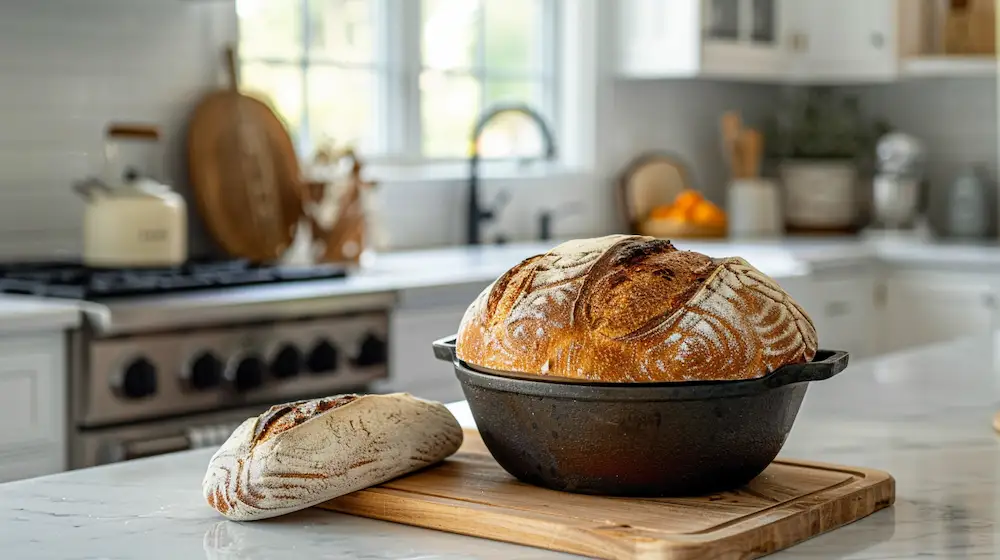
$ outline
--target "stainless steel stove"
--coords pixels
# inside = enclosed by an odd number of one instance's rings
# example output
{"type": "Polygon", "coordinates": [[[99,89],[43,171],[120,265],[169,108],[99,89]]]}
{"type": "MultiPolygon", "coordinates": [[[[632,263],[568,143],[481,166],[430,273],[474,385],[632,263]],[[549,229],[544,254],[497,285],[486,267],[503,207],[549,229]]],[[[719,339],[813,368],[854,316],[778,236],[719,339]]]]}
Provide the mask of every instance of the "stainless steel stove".
{"type": "Polygon", "coordinates": [[[278,402],[366,389],[373,382],[387,377],[388,311],[395,297],[392,293],[345,294],[345,270],[327,266],[303,268],[261,267],[235,261],[219,263],[194,263],[177,269],[96,271],[70,263],[27,264],[0,267],[0,292],[34,294],[83,300],[87,319],[83,328],[70,335],[68,364],[70,397],[70,468],[78,468],[221,443],[239,422],[278,402]]]}

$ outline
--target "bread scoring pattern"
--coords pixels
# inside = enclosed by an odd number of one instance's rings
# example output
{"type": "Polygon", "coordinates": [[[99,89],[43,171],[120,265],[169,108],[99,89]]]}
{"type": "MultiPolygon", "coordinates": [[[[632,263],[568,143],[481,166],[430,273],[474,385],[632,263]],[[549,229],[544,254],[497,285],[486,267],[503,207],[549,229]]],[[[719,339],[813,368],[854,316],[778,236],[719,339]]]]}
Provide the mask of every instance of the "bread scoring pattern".
{"type": "Polygon", "coordinates": [[[419,399],[406,394],[386,395],[344,395],[274,406],[259,416],[244,421],[213,456],[203,481],[203,493],[208,504],[227,518],[244,521],[268,518],[313,506],[341,495],[384,482],[440,461],[457,451],[463,440],[462,431],[457,421],[442,404],[419,399]]]}
{"type": "Polygon", "coordinates": [[[771,279],[740,258],[713,259],[699,253],[677,250],[670,242],[648,237],[618,235],[570,242],[518,264],[481,293],[464,315],[458,335],[458,357],[467,363],[495,370],[569,377],[596,381],[636,382],[743,379],[762,376],[784,365],[812,360],[817,349],[816,331],[806,312],[771,279]]]}

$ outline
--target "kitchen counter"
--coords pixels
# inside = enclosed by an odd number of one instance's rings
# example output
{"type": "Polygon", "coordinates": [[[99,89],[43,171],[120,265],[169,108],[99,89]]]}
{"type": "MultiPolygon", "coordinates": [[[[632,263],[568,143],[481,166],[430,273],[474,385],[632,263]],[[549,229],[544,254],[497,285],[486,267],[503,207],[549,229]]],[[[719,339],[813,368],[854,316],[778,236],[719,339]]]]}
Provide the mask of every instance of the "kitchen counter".
{"type": "MultiPolygon", "coordinates": [[[[560,241],[543,243],[516,243],[505,245],[464,246],[377,254],[364,266],[342,279],[256,286],[227,290],[225,294],[192,292],[89,304],[78,306],[97,327],[108,332],[126,330],[138,323],[150,329],[156,321],[172,324],[179,320],[209,323],[220,319],[235,320],[242,314],[258,317],[262,314],[295,314],[299,309],[289,302],[299,302],[313,310],[319,307],[336,313],[348,298],[361,307],[391,306],[394,299],[403,292],[466,286],[484,286],[527,257],[547,251],[560,241]]],[[[682,249],[699,251],[714,257],[741,256],[763,272],[779,281],[833,268],[882,263],[903,266],[1000,269],[1000,243],[948,243],[923,241],[913,238],[827,237],[790,237],[776,240],[685,240],[674,243],[682,249]]],[[[72,314],[73,308],[62,308],[72,314]]]]}
{"type": "MultiPolygon", "coordinates": [[[[1000,555],[995,526],[1000,514],[1000,441],[991,428],[992,415],[1000,408],[1000,366],[994,337],[964,340],[854,364],[834,379],[812,385],[782,456],[885,469],[898,481],[896,506],[780,553],[775,558],[841,558],[864,559],[926,557],[950,558],[1000,555]]],[[[313,558],[323,557],[389,559],[528,559],[571,558],[560,554],[311,509],[269,521],[241,524],[224,520],[203,502],[199,485],[212,450],[205,449],[0,485],[0,546],[6,558],[143,558],[269,559],[290,557],[313,558]]],[[[464,425],[472,423],[464,403],[450,405],[464,425]]]]}
{"type": "Polygon", "coordinates": [[[76,328],[80,323],[80,306],[75,302],[16,296],[0,296],[0,333],[19,333],[42,330],[56,331],[76,328]]]}

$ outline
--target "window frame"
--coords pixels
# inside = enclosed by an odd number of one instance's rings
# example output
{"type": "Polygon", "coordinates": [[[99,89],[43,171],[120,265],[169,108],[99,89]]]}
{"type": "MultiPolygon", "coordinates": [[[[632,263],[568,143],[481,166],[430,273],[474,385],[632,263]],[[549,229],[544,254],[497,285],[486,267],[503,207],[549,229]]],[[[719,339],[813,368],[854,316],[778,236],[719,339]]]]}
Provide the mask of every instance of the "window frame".
{"type": "MultiPolygon", "coordinates": [[[[309,45],[308,0],[294,0],[301,3],[303,54],[296,58],[240,57],[239,63],[261,63],[294,66],[301,76],[303,105],[301,138],[297,139],[297,147],[302,155],[313,153],[316,147],[308,145],[308,76],[310,68],[323,65],[349,69],[372,69],[376,90],[373,124],[377,155],[367,156],[366,161],[377,176],[402,180],[440,179],[466,176],[468,169],[467,157],[426,157],[421,152],[422,132],[419,79],[422,68],[421,45],[422,0],[371,0],[373,17],[377,20],[373,63],[363,65],[314,60],[309,45]]],[[[596,53],[592,46],[594,35],[586,24],[596,22],[596,0],[540,0],[543,4],[542,66],[540,71],[545,98],[539,109],[553,130],[557,147],[557,160],[549,162],[534,158],[485,160],[480,167],[486,177],[536,177],[578,173],[591,166],[582,162],[589,159],[587,153],[594,142],[586,133],[593,130],[593,123],[578,122],[579,110],[594,109],[595,105],[588,89],[596,86],[593,69],[583,62],[596,53]]],[[[482,84],[491,73],[486,69],[480,74],[473,74],[482,84]]]]}

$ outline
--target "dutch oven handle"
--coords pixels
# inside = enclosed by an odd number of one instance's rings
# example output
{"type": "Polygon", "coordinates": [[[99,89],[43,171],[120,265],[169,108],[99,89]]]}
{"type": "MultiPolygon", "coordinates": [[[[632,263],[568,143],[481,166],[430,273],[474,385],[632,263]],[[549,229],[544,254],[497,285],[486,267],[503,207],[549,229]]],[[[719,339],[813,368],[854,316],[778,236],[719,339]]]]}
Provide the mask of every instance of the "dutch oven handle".
{"type": "Polygon", "coordinates": [[[433,342],[434,356],[440,360],[450,362],[455,362],[457,358],[456,353],[457,335],[452,335],[433,342]]]}
{"type": "Polygon", "coordinates": [[[788,365],[780,368],[765,378],[766,385],[771,388],[797,383],[826,380],[846,369],[849,359],[849,352],[820,350],[813,361],[803,364],[788,365]]]}

